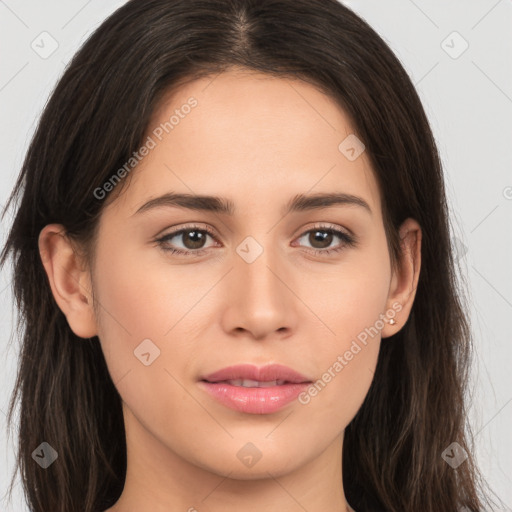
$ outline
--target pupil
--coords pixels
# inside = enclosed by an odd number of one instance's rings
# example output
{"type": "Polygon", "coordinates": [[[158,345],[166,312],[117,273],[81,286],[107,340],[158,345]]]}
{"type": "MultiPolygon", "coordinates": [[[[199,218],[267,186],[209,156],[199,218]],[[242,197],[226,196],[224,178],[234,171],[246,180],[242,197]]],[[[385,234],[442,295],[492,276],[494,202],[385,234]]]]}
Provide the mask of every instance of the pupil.
{"type": "Polygon", "coordinates": [[[311,232],[311,234],[310,238],[312,237],[312,241],[311,238],[310,241],[314,247],[314,243],[318,242],[318,241],[326,243],[319,248],[321,248],[328,247],[330,244],[332,240],[332,233],[329,233],[325,231],[314,231],[316,232],[311,232]]]}
{"type": "MultiPolygon", "coordinates": [[[[202,247],[201,243],[204,242],[204,237],[200,231],[194,230],[192,230],[185,233],[187,235],[186,238],[190,240],[190,239],[194,237],[198,237],[198,240],[193,240],[191,241],[192,247],[188,247],[194,249],[196,249],[202,247]],[[192,233],[192,237],[188,236],[192,233]]],[[[186,242],[185,245],[187,245],[186,242]]]]}

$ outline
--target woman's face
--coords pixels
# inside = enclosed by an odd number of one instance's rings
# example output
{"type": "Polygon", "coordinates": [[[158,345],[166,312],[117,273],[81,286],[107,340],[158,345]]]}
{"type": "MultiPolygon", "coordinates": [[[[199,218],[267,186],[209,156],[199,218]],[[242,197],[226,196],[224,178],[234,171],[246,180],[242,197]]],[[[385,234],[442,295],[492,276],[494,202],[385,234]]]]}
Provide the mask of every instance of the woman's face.
{"type": "Polygon", "coordinates": [[[382,218],[379,191],[366,154],[354,135],[348,119],[333,101],[305,82],[278,79],[255,73],[237,74],[231,72],[189,83],[167,99],[150,122],[146,143],[127,189],[104,210],[100,222],[92,284],[97,302],[96,328],[111,376],[123,401],[129,449],[141,456],[184,461],[217,474],[249,479],[287,474],[329,453],[340,454],[344,430],[363,403],[373,377],[382,336],[394,334],[406,320],[413,279],[392,274],[382,218]],[[317,387],[288,385],[257,390],[230,384],[206,384],[202,379],[224,368],[244,364],[262,367],[272,364],[289,366],[317,387]],[[217,197],[188,208],[170,201],[144,206],[167,193],[217,197]],[[357,202],[310,202],[308,198],[325,194],[345,194],[359,198],[357,202]],[[206,208],[226,201],[233,207],[231,213],[206,208]],[[396,325],[384,325],[383,318],[396,319],[396,325]],[[305,197],[288,210],[299,195],[305,197]],[[218,399],[224,392],[232,398],[218,399]],[[190,254],[171,253],[172,249],[190,254]]]}

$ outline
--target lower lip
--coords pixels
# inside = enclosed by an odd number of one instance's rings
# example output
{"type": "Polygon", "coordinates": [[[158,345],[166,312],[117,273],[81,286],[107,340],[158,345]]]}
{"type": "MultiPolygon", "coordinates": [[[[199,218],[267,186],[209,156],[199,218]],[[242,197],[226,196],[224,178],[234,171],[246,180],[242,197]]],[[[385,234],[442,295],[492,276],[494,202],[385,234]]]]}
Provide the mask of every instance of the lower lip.
{"type": "Polygon", "coordinates": [[[293,383],[261,388],[253,388],[231,385],[225,382],[213,383],[203,381],[199,381],[203,388],[225,406],[241,412],[253,414],[269,414],[278,411],[291,402],[303,391],[311,384],[309,383],[293,383]]]}

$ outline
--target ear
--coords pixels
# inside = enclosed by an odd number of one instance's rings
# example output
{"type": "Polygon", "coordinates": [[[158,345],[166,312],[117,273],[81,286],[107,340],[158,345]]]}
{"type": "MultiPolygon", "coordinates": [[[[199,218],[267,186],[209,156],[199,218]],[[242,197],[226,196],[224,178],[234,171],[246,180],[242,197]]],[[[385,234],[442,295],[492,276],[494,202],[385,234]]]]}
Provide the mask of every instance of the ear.
{"type": "Polygon", "coordinates": [[[50,285],[54,297],[59,307],[64,314],[70,327],[75,334],[82,338],[89,338],[97,335],[96,321],[94,313],[91,293],[92,289],[89,270],[82,263],[80,258],[70,240],[66,235],[64,226],[57,224],[49,224],[42,229],[39,235],[38,245],[40,254],[50,285]]]}
{"type": "Polygon", "coordinates": [[[381,338],[389,337],[399,331],[407,321],[414,301],[420,272],[421,262],[421,244],[422,234],[420,225],[412,217],[404,221],[399,230],[401,250],[400,259],[397,270],[393,272],[388,297],[387,310],[395,311],[394,321],[397,323],[393,324],[388,323],[392,315],[386,314],[387,321],[381,332],[381,338]]]}

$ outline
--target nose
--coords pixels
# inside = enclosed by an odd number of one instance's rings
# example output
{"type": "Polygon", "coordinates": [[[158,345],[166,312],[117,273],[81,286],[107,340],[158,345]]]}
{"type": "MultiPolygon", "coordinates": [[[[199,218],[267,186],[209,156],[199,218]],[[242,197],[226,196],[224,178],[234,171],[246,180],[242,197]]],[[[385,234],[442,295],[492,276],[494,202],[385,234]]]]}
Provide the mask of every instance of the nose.
{"type": "Polygon", "coordinates": [[[238,336],[249,336],[257,340],[276,337],[283,338],[290,336],[296,327],[297,319],[297,309],[299,300],[293,291],[293,276],[284,261],[280,262],[265,249],[254,261],[250,262],[237,255],[234,259],[234,269],[229,273],[227,288],[227,299],[222,321],[225,331],[238,336]]]}

